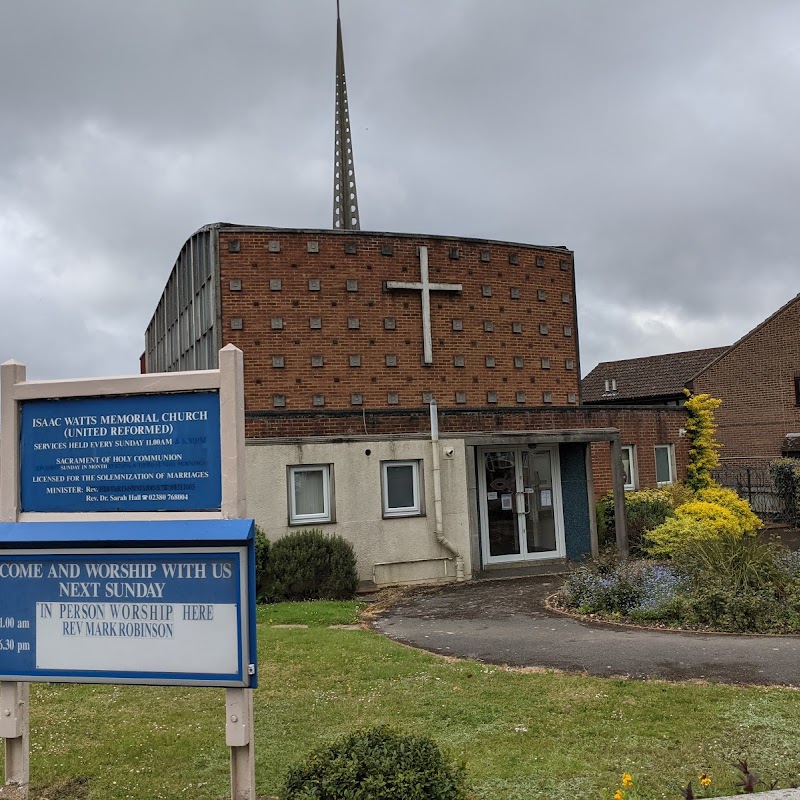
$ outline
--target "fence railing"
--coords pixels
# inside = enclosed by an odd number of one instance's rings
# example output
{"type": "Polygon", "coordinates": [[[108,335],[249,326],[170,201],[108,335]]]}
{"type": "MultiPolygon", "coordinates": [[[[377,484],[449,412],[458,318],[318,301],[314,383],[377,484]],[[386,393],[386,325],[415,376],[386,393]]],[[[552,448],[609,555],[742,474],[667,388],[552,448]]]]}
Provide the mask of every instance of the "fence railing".
{"type": "Polygon", "coordinates": [[[767,521],[771,521],[779,519],[786,514],[785,504],[783,500],[778,494],[773,484],[768,464],[722,464],[712,472],[715,481],[724,487],[736,491],[738,495],[749,502],[752,509],[758,516],[767,521]]]}

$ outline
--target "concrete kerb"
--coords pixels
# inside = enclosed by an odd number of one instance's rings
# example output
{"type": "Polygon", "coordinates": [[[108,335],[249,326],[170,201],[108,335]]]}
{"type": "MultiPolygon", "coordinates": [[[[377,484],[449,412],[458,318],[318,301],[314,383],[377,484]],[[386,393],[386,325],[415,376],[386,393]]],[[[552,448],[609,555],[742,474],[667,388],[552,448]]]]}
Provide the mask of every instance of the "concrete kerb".
{"type": "MultiPolygon", "coordinates": [[[[759,793],[759,800],[800,800],[800,789],[778,789],[759,793]]],[[[737,794],[736,796],[726,796],[721,798],[717,798],[717,800],[737,800],[735,799],[742,796],[737,794]]]]}

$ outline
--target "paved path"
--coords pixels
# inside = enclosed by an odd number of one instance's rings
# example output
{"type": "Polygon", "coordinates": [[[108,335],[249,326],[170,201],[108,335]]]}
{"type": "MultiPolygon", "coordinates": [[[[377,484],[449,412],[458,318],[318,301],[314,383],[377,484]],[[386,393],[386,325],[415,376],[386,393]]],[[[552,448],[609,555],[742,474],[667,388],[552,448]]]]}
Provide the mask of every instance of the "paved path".
{"type": "Polygon", "coordinates": [[[544,598],[560,587],[561,580],[553,575],[509,580],[479,581],[413,590],[374,620],[374,628],[396,640],[437,653],[510,666],[551,668],[597,675],[676,680],[703,679],[716,682],[800,686],[800,636],[746,636],[649,631],[607,624],[584,623],[545,609],[544,598]]]}

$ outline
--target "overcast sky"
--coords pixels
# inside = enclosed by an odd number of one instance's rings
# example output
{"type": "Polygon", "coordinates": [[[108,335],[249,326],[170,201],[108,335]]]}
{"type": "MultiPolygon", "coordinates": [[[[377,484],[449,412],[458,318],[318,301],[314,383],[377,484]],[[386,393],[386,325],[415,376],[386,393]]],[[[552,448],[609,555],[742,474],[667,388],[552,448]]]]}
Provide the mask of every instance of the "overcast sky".
{"type": "MultiPolygon", "coordinates": [[[[362,229],[478,236],[574,249],[583,374],[599,361],[730,344],[800,291],[800,2],[786,0],[341,0],[362,229]]],[[[0,358],[26,362],[30,379],[135,373],[146,327],[180,248],[194,229],[215,221],[295,227],[331,227],[335,32],[335,0],[32,0],[0,2],[0,358]]]]}

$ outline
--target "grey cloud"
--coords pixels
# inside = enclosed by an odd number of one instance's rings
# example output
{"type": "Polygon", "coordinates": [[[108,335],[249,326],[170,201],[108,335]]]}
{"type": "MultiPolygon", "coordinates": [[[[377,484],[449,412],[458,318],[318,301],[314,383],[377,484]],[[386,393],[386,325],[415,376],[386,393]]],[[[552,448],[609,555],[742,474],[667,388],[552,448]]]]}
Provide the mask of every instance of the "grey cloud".
{"type": "MultiPolygon", "coordinates": [[[[793,0],[689,0],[544,2],[459,0],[343,0],[344,36],[362,223],[365,228],[465,235],[570,246],[576,253],[583,369],[601,360],[723,344],[738,337],[797,292],[799,231],[794,219],[800,166],[798,151],[800,65],[794,41],[800,10],[793,0]]],[[[43,1],[3,5],[0,21],[0,228],[0,312],[0,358],[23,355],[38,377],[136,370],[143,333],[180,245],[195,228],[216,220],[292,226],[330,226],[335,24],[333,0],[232,0],[223,7],[210,0],[145,0],[137,4],[43,1]]]]}

